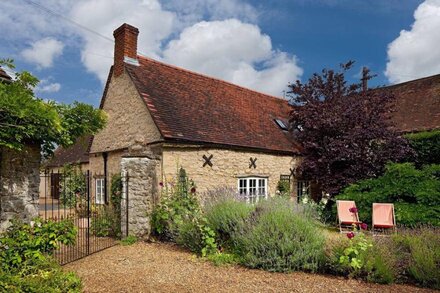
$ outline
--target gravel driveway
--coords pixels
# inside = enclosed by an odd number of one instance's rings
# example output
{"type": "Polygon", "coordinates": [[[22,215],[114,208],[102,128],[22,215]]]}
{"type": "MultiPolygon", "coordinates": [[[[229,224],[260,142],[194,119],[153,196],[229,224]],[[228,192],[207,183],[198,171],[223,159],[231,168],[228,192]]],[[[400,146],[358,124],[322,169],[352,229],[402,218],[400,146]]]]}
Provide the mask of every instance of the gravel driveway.
{"type": "Polygon", "coordinates": [[[229,292],[323,292],[433,292],[426,289],[403,285],[378,285],[340,278],[315,274],[299,273],[284,274],[280,273],[271,273],[258,270],[252,270],[237,266],[217,267],[171,244],[155,243],[138,243],[131,246],[115,246],[65,266],[64,269],[75,271],[83,280],[85,292],[229,292]]]}

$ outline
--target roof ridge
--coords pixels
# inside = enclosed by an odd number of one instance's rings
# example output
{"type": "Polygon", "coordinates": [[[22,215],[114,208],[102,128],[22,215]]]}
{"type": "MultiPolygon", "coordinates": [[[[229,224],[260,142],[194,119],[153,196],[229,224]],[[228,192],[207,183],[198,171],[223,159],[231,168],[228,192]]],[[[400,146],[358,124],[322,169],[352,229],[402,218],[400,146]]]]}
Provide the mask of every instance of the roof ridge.
{"type": "Polygon", "coordinates": [[[279,101],[288,103],[288,100],[281,97],[279,97],[272,95],[260,92],[256,90],[243,86],[215,77],[202,73],[201,73],[191,70],[178,66],[159,61],[149,57],[141,55],[138,54],[138,59],[139,57],[141,58],[151,62],[158,63],[158,64],[166,66],[173,69],[183,71],[192,74],[200,76],[216,81],[221,82],[228,85],[256,93],[260,95],[263,95],[276,100],[279,101]]]}
{"type": "Polygon", "coordinates": [[[406,81],[404,82],[394,84],[386,85],[378,88],[383,89],[390,88],[400,86],[407,84],[424,80],[433,78],[440,77],[440,74],[433,74],[435,75],[431,75],[415,79],[406,81]]]}

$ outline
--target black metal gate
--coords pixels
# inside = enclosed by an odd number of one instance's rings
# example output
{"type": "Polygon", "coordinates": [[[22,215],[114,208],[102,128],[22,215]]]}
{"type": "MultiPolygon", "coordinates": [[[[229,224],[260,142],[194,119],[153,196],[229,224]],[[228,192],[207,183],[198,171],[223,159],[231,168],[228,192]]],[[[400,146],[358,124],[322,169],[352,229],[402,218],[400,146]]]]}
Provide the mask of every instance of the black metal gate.
{"type": "Polygon", "coordinates": [[[47,172],[41,175],[39,206],[39,215],[43,220],[60,221],[70,221],[74,224],[76,231],[76,240],[74,245],[60,245],[59,249],[55,251],[54,256],[61,265],[74,261],[117,244],[118,240],[128,231],[128,223],[121,221],[126,221],[128,210],[124,208],[124,215],[122,215],[121,207],[128,206],[128,197],[127,188],[122,188],[124,182],[128,185],[128,177],[112,176],[107,177],[97,174],[92,175],[89,171],[83,172],[78,168],[70,167],[58,172],[47,172]]]}

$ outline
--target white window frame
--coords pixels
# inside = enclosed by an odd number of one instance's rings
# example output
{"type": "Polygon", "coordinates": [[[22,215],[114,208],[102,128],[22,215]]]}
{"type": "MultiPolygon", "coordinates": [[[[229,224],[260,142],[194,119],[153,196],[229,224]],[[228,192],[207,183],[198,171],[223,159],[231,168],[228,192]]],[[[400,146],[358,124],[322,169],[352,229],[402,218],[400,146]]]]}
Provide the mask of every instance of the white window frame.
{"type": "Polygon", "coordinates": [[[237,184],[237,189],[239,194],[244,197],[247,203],[253,204],[257,203],[262,199],[266,199],[268,195],[268,177],[263,177],[254,176],[250,177],[238,177],[237,184]]]}
{"type": "Polygon", "coordinates": [[[96,178],[95,181],[95,203],[98,204],[105,204],[105,190],[104,186],[105,182],[104,178],[96,178]]]}

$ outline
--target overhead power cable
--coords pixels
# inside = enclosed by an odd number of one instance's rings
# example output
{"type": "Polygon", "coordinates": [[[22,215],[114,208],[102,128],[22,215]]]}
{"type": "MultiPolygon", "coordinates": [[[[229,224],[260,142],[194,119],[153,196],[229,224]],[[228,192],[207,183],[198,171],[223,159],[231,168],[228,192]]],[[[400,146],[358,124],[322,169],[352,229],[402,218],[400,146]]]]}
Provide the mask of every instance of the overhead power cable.
{"type": "Polygon", "coordinates": [[[83,25],[74,20],[71,19],[57,12],[42,5],[31,0],[22,0],[28,4],[38,8],[44,11],[49,14],[56,16],[90,33],[94,34],[110,42],[114,43],[114,40],[110,38],[83,25]]]}

